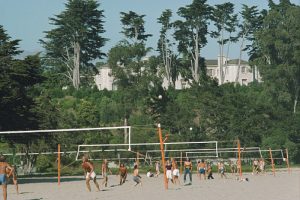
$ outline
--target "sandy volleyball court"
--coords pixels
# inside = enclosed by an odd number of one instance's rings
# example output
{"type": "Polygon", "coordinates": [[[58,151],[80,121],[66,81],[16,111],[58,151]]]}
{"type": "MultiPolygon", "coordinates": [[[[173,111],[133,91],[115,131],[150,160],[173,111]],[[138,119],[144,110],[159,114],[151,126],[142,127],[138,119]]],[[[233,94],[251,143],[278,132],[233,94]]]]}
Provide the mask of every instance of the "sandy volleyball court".
{"type": "MultiPolygon", "coordinates": [[[[107,188],[101,187],[101,191],[97,193],[91,181],[92,192],[87,192],[85,185],[85,181],[80,177],[65,178],[59,187],[53,179],[43,179],[21,180],[22,184],[19,185],[21,194],[17,196],[14,186],[10,184],[8,187],[8,200],[43,200],[47,199],[54,200],[81,200],[85,199],[89,200],[100,199],[141,200],[158,200],[167,199],[184,200],[182,199],[197,200],[201,199],[210,200],[252,200],[256,199],[263,200],[300,200],[300,169],[293,169],[291,176],[286,172],[277,172],[275,177],[269,172],[266,176],[260,175],[256,176],[249,174],[244,174],[244,177],[249,177],[249,182],[238,182],[235,177],[228,174],[228,179],[222,179],[216,174],[214,174],[215,180],[200,181],[196,174],[193,174],[193,184],[190,186],[183,186],[183,177],[180,177],[181,185],[177,186],[170,184],[169,190],[165,191],[161,175],[159,178],[148,178],[144,175],[142,176],[143,186],[133,186],[132,176],[129,175],[125,184],[121,186],[118,185],[118,176],[112,175],[109,176],[109,184],[107,188]]],[[[101,183],[102,179],[98,177],[98,182],[101,183]]],[[[1,200],[2,198],[2,190],[1,192],[1,200]]]]}

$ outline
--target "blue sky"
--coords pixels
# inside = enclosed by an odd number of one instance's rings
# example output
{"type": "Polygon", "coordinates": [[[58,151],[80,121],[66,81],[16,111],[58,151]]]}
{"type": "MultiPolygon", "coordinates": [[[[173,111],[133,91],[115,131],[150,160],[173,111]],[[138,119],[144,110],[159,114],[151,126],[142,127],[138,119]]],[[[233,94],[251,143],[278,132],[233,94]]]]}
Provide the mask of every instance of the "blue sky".
{"type": "MultiPolygon", "coordinates": [[[[14,39],[20,39],[20,49],[31,52],[41,51],[43,50],[41,46],[37,41],[44,38],[44,31],[51,30],[53,27],[49,23],[49,17],[53,17],[63,11],[65,7],[66,0],[0,0],[0,25],[3,25],[8,34],[14,39]]],[[[110,39],[109,40],[103,49],[105,53],[119,41],[124,37],[119,32],[121,31],[120,12],[124,12],[133,11],[139,14],[145,14],[145,24],[146,32],[153,34],[153,37],[149,39],[147,45],[151,47],[156,48],[157,41],[159,36],[160,25],[156,23],[157,19],[165,9],[171,9],[175,16],[178,8],[189,4],[193,1],[191,0],[103,0],[99,0],[100,4],[100,9],[104,9],[105,21],[106,21],[104,25],[106,32],[103,36],[110,39]]],[[[259,9],[267,8],[267,0],[208,0],[209,5],[213,5],[228,2],[235,3],[237,13],[240,9],[242,3],[250,6],[255,5],[259,7],[259,9]]],[[[208,59],[216,58],[218,54],[218,46],[215,40],[209,38],[207,46],[202,51],[202,56],[208,59]]],[[[229,55],[230,58],[237,58],[239,50],[237,45],[233,45],[229,55]]],[[[291,0],[291,2],[300,5],[300,0],[291,0]]],[[[242,57],[247,60],[247,54],[242,57]]],[[[274,0],[274,2],[278,2],[278,0],[274,0]]]]}

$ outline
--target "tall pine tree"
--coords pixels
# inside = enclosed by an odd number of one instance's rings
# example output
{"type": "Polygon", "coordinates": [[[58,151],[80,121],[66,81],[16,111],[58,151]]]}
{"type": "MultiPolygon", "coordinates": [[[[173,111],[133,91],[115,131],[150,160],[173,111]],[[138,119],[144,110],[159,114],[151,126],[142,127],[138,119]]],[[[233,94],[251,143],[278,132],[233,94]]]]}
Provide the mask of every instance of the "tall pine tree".
{"type": "Polygon", "coordinates": [[[79,89],[81,77],[85,77],[87,80],[94,71],[90,69],[95,69],[94,60],[103,58],[106,55],[99,49],[104,46],[107,40],[100,35],[105,32],[103,25],[104,21],[103,10],[98,10],[99,4],[94,0],[69,0],[66,6],[66,10],[52,18],[50,18],[51,24],[55,26],[56,28],[46,32],[45,40],[40,40],[46,51],[45,59],[46,59],[48,65],[53,66],[54,71],[61,73],[71,81],[74,88],[79,89]],[[81,74],[83,70],[84,74],[81,74]]]}

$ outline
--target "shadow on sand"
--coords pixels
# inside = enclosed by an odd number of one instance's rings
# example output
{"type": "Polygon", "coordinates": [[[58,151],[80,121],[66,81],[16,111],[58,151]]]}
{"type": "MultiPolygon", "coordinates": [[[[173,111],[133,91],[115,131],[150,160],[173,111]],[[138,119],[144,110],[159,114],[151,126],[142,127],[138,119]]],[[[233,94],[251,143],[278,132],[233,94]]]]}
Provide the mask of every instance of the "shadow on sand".
{"type": "MultiPolygon", "coordinates": [[[[18,184],[22,184],[35,183],[57,183],[58,181],[57,177],[40,177],[24,178],[20,178],[19,176],[18,180],[18,184]]],[[[82,177],[61,177],[60,182],[66,182],[79,181],[86,180],[82,177]]]]}

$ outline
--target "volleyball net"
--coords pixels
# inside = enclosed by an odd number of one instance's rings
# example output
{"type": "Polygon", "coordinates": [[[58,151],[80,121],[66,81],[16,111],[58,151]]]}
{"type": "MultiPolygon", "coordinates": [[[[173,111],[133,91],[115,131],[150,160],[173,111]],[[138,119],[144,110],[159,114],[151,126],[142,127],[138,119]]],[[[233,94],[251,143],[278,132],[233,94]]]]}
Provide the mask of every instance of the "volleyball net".
{"type": "Polygon", "coordinates": [[[48,175],[56,174],[58,169],[58,163],[61,164],[62,174],[82,174],[82,169],[78,167],[79,163],[76,160],[78,149],[78,145],[86,143],[95,143],[124,142],[127,149],[130,149],[131,137],[131,126],[119,126],[115,127],[83,128],[62,129],[46,130],[9,131],[0,131],[0,153],[4,155],[9,163],[17,168],[18,173],[21,175],[33,175],[38,174],[45,175],[50,174],[48,175]],[[71,169],[78,169],[78,172],[71,169]]]}
{"type": "MultiPolygon", "coordinates": [[[[22,131],[12,131],[0,132],[0,153],[7,157],[8,162],[16,166],[19,174],[56,174],[59,169],[61,175],[82,174],[82,170],[80,166],[82,156],[88,155],[89,159],[93,161],[96,167],[96,171],[100,172],[100,166],[103,160],[107,159],[117,167],[122,162],[131,167],[136,162],[146,166],[153,166],[155,161],[161,161],[162,157],[161,143],[157,143],[157,128],[150,128],[146,131],[142,129],[129,126],[120,126],[116,127],[85,128],[71,129],[44,130],[22,131]],[[5,143],[3,143],[5,136],[12,140],[20,139],[24,139],[28,136],[35,140],[40,138],[39,145],[32,144],[29,148],[25,148],[24,145],[14,144],[13,148],[5,143]],[[152,135],[151,139],[145,142],[144,134],[152,135]]],[[[180,161],[187,158],[197,161],[204,159],[212,161],[221,160],[237,160],[239,152],[241,155],[241,161],[253,160],[255,158],[263,158],[269,160],[273,167],[276,160],[288,163],[288,156],[287,151],[280,149],[262,149],[259,147],[246,147],[238,148],[235,141],[174,141],[170,138],[163,143],[163,155],[165,159],[176,159],[180,161]]],[[[25,141],[20,141],[20,144],[25,144],[25,141]]]]}

